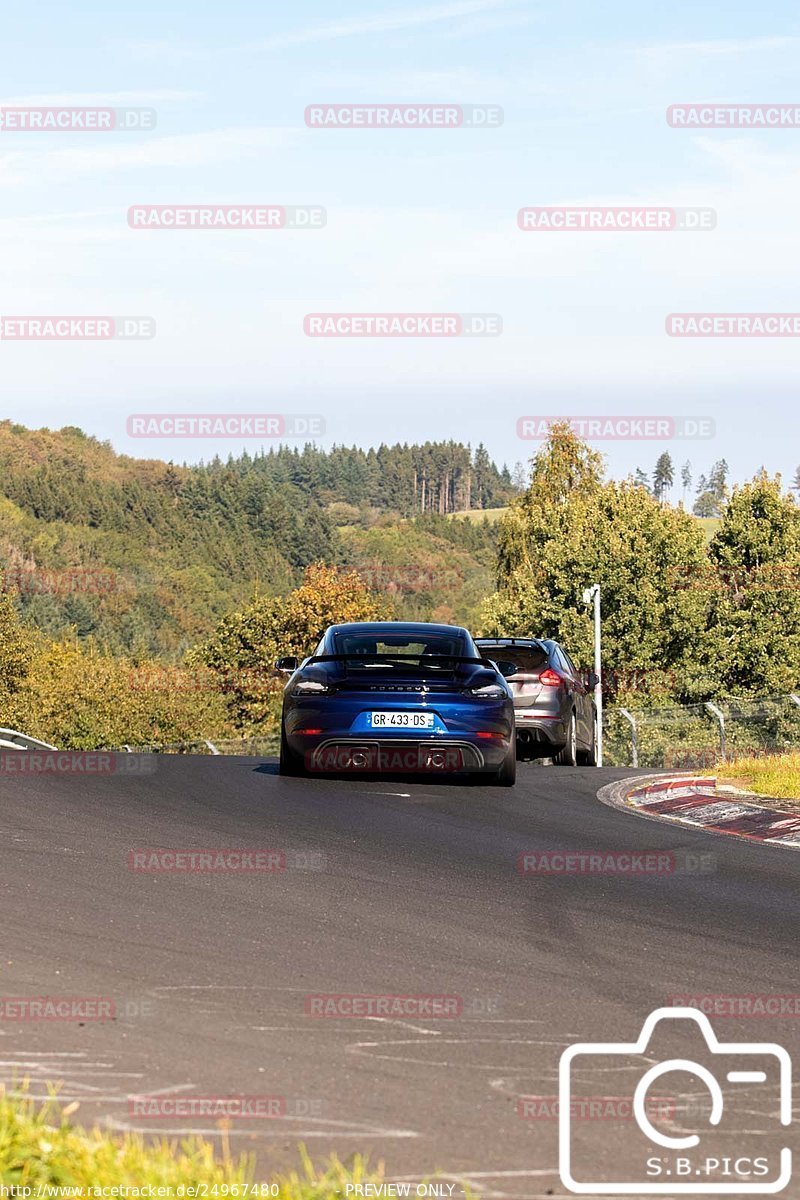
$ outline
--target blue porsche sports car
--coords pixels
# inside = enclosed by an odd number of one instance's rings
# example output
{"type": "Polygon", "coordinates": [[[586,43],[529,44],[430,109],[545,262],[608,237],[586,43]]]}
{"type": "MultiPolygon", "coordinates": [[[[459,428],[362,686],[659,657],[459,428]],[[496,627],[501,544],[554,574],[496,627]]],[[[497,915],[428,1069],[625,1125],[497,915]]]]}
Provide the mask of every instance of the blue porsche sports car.
{"type": "Polygon", "coordinates": [[[505,677],[514,673],[515,665],[483,658],[467,630],[456,626],[405,622],[361,622],[329,626],[313,654],[300,663],[294,658],[280,658],[275,667],[291,675],[285,687],[281,727],[280,772],[285,775],[303,775],[318,772],[375,773],[480,774],[493,783],[511,787],[516,778],[514,702],[505,677]]]}

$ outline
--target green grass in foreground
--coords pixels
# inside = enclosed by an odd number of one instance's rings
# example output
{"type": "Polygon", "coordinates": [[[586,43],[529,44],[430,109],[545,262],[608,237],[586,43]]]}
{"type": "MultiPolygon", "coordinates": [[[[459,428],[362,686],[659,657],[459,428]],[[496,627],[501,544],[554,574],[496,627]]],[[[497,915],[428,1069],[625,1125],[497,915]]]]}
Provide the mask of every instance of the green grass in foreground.
{"type": "Polygon", "coordinates": [[[62,1108],[55,1097],[39,1105],[30,1099],[23,1089],[9,1093],[0,1088],[0,1184],[20,1189],[37,1185],[84,1188],[88,1200],[93,1188],[124,1185],[132,1189],[148,1184],[177,1189],[178,1185],[228,1185],[216,1194],[231,1197],[277,1196],[281,1200],[341,1200],[347,1184],[382,1181],[382,1167],[372,1171],[358,1154],[346,1167],[334,1155],[320,1171],[314,1168],[304,1149],[300,1148],[301,1170],[257,1181],[251,1156],[232,1158],[225,1138],[221,1156],[217,1156],[210,1142],[200,1138],[164,1139],[149,1144],[138,1134],[111,1136],[98,1129],[87,1131],[69,1123],[78,1106],[75,1102],[62,1108]]]}
{"type": "Polygon", "coordinates": [[[716,771],[718,782],[726,782],[760,795],[777,798],[795,800],[800,804],[800,753],[734,759],[727,763],[720,763],[716,771]]]}

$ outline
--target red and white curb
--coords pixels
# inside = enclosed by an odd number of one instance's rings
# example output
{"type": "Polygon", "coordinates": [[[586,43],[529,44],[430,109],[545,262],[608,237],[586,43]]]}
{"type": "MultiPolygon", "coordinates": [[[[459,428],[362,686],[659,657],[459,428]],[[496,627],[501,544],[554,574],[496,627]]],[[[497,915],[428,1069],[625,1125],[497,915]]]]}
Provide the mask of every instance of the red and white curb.
{"type": "Polygon", "coordinates": [[[613,807],[633,811],[650,818],[700,828],[711,832],[800,849],[800,816],[775,808],[767,807],[756,797],[743,797],[733,789],[726,794],[718,789],[715,778],[695,776],[654,776],[642,778],[632,778],[602,787],[597,798],[613,807]]]}

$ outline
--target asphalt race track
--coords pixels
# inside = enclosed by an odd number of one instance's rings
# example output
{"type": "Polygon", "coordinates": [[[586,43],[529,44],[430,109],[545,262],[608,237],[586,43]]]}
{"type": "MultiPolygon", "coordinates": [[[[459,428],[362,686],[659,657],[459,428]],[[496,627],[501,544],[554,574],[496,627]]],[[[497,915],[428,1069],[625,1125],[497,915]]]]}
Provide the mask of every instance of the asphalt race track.
{"type": "MultiPolygon", "coordinates": [[[[557,1120],[521,1114],[519,1096],[555,1097],[559,1054],[574,1041],[634,1041],[647,1014],[676,995],[796,994],[798,988],[799,858],[795,852],[661,825],[601,805],[595,791],[632,771],[550,768],[522,764],[515,789],[433,782],[280,779],[276,764],[255,758],[160,757],[153,775],[0,776],[1,997],[112,997],[116,1016],[109,1021],[0,1020],[0,1078],[6,1082],[28,1075],[34,1094],[44,1094],[45,1081],[63,1081],[62,1095],[82,1103],[77,1119],[158,1133],[219,1132],[213,1119],[135,1116],[128,1096],[281,1096],[279,1117],[233,1121],[232,1146],[257,1151],[261,1178],[274,1166],[294,1164],[300,1140],[316,1155],[364,1150],[385,1161],[389,1178],[416,1180],[439,1169],[445,1178],[470,1177],[484,1194],[532,1197],[565,1193],[557,1174],[557,1120]],[[286,854],[286,870],[269,873],[142,873],[129,869],[129,852],[146,847],[272,849],[286,854]],[[519,854],[540,851],[676,852],[680,870],[638,876],[524,875],[516,868],[519,854]],[[310,994],[459,997],[460,1016],[317,1018],[305,1012],[310,994]]],[[[714,1021],[720,1038],[779,1042],[792,1054],[798,1049],[799,1019],[726,1017],[714,1021]]],[[[773,1094],[748,1106],[760,1148],[781,1144],[773,1094]]],[[[611,1170],[606,1125],[586,1120],[581,1135],[600,1171],[611,1170]]],[[[624,1072],[601,1081],[600,1094],[621,1096],[629,1082],[624,1072]]],[[[681,1039],[668,1030],[664,1050],[683,1054],[681,1039]]]]}

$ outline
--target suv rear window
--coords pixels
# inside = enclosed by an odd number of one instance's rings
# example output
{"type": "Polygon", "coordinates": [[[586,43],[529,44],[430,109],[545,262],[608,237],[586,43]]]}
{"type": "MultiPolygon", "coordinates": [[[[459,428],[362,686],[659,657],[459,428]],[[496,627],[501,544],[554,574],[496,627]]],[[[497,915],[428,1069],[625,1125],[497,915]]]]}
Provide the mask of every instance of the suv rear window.
{"type": "Polygon", "coordinates": [[[480,645],[480,651],[483,656],[494,661],[501,660],[513,662],[521,673],[530,673],[537,672],[548,663],[548,657],[546,651],[541,647],[501,645],[480,645]]]}

